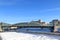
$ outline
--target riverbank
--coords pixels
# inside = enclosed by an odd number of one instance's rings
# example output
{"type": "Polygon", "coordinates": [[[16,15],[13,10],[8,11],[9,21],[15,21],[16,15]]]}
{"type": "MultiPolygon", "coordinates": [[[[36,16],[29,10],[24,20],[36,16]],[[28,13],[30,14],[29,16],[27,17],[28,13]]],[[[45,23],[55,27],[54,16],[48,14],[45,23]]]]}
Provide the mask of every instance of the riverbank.
{"type": "Polygon", "coordinates": [[[54,32],[41,32],[29,31],[17,31],[20,32],[26,33],[37,34],[44,34],[51,35],[55,35],[60,36],[60,33],[54,32]]]}
{"type": "Polygon", "coordinates": [[[20,33],[16,32],[3,32],[1,33],[0,34],[0,38],[1,36],[2,40],[60,40],[60,36],[47,35],[41,34],[32,34],[19,32],[20,33]]]}

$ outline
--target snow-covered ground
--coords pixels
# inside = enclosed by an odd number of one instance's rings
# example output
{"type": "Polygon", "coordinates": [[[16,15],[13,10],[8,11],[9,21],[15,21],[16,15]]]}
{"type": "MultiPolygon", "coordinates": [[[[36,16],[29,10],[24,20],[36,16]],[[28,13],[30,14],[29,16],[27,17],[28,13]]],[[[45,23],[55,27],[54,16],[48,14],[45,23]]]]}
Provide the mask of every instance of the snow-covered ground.
{"type": "Polygon", "coordinates": [[[4,32],[0,33],[0,38],[1,36],[0,40],[2,39],[3,40],[60,40],[60,36],[50,35],[37,34],[33,34],[25,33],[18,32],[20,33],[16,32],[4,32]]]}

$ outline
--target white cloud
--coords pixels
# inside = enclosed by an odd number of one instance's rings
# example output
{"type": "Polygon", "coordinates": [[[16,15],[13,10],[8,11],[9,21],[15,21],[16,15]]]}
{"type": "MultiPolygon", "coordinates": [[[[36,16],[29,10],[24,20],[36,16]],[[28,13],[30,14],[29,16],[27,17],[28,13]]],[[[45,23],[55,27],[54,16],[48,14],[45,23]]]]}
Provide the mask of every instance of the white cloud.
{"type": "Polygon", "coordinates": [[[40,13],[52,11],[60,10],[60,7],[56,8],[49,9],[41,10],[40,13]]]}
{"type": "Polygon", "coordinates": [[[0,0],[0,6],[3,5],[15,5],[19,2],[24,0],[0,0]]]}
{"type": "Polygon", "coordinates": [[[9,0],[10,1],[7,0],[3,1],[5,0],[0,0],[0,5],[12,5],[16,3],[12,0],[11,1],[9,0]]]}

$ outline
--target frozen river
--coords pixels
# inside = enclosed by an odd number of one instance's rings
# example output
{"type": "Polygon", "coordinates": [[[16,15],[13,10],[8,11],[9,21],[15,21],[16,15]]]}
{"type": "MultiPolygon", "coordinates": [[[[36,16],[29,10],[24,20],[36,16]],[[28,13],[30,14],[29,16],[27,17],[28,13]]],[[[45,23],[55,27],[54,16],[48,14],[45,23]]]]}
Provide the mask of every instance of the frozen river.
{"type": "Polygon", "coordinates": [[[3,32],[1,33],[0,34],[0,40],[60,40],[60,36],[53,35],[49,35],[39,34],[34,34],[24,33],[18,32],[20,33],[16,32],[3,32]]]}

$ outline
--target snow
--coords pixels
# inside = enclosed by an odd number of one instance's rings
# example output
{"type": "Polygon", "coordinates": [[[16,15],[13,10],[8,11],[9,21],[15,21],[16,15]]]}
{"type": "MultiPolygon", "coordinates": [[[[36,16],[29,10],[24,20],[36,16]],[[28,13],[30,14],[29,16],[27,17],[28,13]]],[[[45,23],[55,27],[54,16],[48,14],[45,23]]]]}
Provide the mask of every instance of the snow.
{"type": "Polygon", "coordinates": [[[36,34],[23,33],[19,32],[20,33],[16,32],[4,32],[0,33],[0,35],[2,39],[2,40],[60,40],[59,37],[60,39],[60,36],[56,36],[48,35],[36,34]]]}

